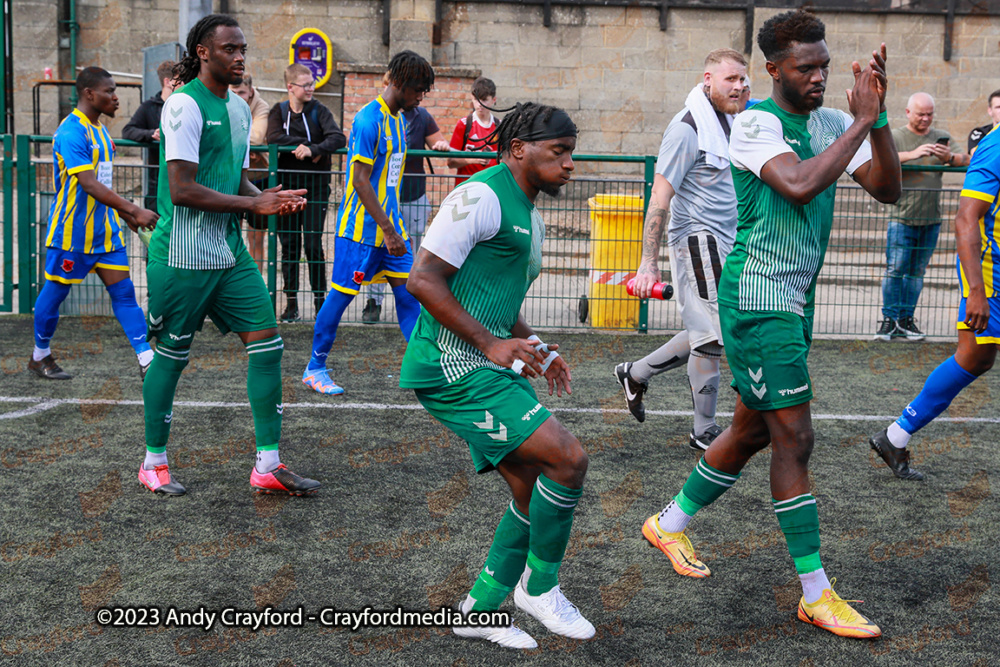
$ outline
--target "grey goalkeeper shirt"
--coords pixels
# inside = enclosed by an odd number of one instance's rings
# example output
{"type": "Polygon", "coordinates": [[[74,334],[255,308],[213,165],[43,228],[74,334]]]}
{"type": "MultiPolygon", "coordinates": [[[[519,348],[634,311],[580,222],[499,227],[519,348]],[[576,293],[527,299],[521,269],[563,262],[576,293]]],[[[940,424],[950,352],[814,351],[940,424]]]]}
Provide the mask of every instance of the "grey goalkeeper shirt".
{"type": "MultiPolygon", "coordinates": [[[[667,230],[667,242],[671,247],[692,233],[709,232],[729,248],[734,245],[737,220],[737,202],[730,168],[716,169],[707,163],[704,152],[699,150],[696,123],[686,107],[674,117],[663,134],[656,169],[671,185],[675,193],[670,204],[670,218],[667,230]]],[[[728,120],[722,115],[718,122],[723,123],[727,138],[729,134],[728,120]]]]}

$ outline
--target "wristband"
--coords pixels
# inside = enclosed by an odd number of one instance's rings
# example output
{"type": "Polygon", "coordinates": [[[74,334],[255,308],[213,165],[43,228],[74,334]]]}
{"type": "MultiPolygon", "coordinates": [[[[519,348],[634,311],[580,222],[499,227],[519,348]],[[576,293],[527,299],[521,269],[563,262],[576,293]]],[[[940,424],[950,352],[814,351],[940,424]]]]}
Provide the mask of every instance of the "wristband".
{"type": "Polygon", "coordinates": [[[888,125],[887,112],[885,111],[881,111],[875,123],[873,124],[872,129],[878,129],[884,127],[888,125]]]}

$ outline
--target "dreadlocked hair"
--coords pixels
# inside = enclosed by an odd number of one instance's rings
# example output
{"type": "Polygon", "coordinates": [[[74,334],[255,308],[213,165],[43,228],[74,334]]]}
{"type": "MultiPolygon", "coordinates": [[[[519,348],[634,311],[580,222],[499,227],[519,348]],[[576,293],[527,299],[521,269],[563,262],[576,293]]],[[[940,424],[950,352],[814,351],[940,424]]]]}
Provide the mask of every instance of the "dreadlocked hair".
{"type": "Polygon", "coordinates": [[[400,89],[410,88],[420,91],[429,91],[434,82],[435,77],[433,69],[428,61],[418,54],[409,50],[404,50],[394,55],[389,62],[387,76],[390,82],[400,89]]]}
{"type": "Polygon", "coordinates": [[[233,17],[222,14],[211,14],[199,20],[190,30],[187,39],[185,56],[173,68],[174,78],[178,80],[183,84],[191,81],[199,75],[201,67],[201,63],[197,55],[197,45],[207,45],[207,41],[213,36],[216,29],[221,26],[228,27],[239,27],[238,22],[233,17]]]}
{"type": "Polygon", "coordinates": [[[482,104],[483,107],[493,112],[506,114],[491,134],[482,140],[486,144],[497,144],[498,159],[502,158],[505,153],[509,153],[512,140],[531,129],[538,118],[547,123],[557,109],[551,106],[527,102],[518,104],[505,109],[494,109],[482,104]]]}

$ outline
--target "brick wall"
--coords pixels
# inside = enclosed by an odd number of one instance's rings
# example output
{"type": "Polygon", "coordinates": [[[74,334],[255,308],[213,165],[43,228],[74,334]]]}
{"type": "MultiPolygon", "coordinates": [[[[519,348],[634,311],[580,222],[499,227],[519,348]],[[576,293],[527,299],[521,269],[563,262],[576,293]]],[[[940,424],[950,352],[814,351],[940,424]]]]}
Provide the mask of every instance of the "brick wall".
{"type": "MultiPolygon", "coordinates": [[[[382,44],[382,0],[229,0],[230,10],[243,25],[249,44],[248,67],[258,85],[284,89],[280,76],[287,61],[288,41],[299,28],[311,26],[324,30],[333,42],[334,62],[387,64],[390,54],[405,46],[429,55],[436,69],[480,70],[497,83],[499,105],[530,99],[563,106],[580,127],[579,151],[590,153],[655,153],[664,127],[700,78],[704,53],[718,47],[744,48],[744,12],[670,8],[667,31],[660,31],[657,8],[554,6],[552,28],[543,27],[541,7],[506,3],[445,3],[441,45],[430,45],[434,0],[393,0],[390,46],[382,44]]],[[[850,65],[884,40],[889,48],[889,114],[892,125],[903,125],[906,97],[920,89],[937,98],[937,125],[962,140],[971,128],[986,122],[986,95],[1000,87],[1000,17],[956,17],[952,61],[942,60],[944,17],[822,13],[833,58],[827,105],[846,110],[843,89],[850,85],[850,65]]],[[[79,65],[96,64],[115,71],[139,72],[142,47],[177,38],[176,0],[78,0],[80,31],[79,65]]],[[[30,128],[30,87],[45,66],[63,66],[56,76],[73,77],[66,69],[65,49],[59,49],[56,5],[38,0],[14,0],[15,105],[19,132],[30,128]]],[[[471,83],[466,77],[443,77],[426,101],[446,134],[467,110],[465,100],[448,107],[471,83]]],[[[770,88],[761,53],[755,48],[749,63],[756,96],[766,96],[770,88]]],[[[116,137],[134,107],[130,96],[111,128],[116,137]]],[[[340,94],[341,77],[335,76],[317,92],[340,94]]],[[[322,100],[340,121],[340,98],[319,96],[322,100]]],[[[358,81],[365,102],[377,94],[378,86],[358,81]]],[[[754,31],[777,10],[757,9],[754,31]]],[[[42,131],[52,132],[57,116],[53,107],[42,131]]],[[[356,103],[345,103],[344,123],[349,125],[356,103]]],[[[273,104],[284,95],[272,91],[263,97],[273,104]]]]}
{"type": "MultiPolygon", "coordinates": [[[[450,140],[451,134],[459,119],[466,117],[471,110],[469,98],[472,83],[479,74],[477,70],[457,70],[453,68],[437,68],[433,89],[424,99],[421,105],[434,117],[446,140],[450,140]]],[[[377,66],[359,66],[346,63],[338,63],[338,70],[344,75],[343,92],[343,113],[345,133],[349,132],[350,122],[360,109],[383,92],[382,78],[386,68],[377,66]]]]}

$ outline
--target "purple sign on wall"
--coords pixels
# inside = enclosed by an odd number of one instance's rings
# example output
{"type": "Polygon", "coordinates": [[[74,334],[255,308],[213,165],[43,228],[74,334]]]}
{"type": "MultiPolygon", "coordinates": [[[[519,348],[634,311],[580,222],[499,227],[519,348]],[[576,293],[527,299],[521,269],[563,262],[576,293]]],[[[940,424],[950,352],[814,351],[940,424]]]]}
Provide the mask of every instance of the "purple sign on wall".
{"type": "Polygon", "coordinates": [[[306,28],[296,33],[290,41],[289,64],[297,63],[306,66],[313,74],[316,87],[319,88],[327,82],[332,72],[331,62],[332,52],[331,42],[323,32],[315,28],[306,28]]]}

